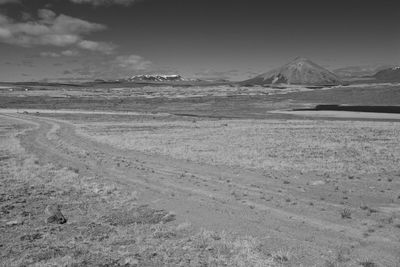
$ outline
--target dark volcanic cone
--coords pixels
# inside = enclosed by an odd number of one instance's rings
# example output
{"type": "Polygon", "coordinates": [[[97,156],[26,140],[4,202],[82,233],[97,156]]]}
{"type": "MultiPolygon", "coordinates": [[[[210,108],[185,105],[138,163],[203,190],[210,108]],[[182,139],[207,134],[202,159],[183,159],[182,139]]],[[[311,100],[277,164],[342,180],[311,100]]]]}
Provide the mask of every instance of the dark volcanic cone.
{"type": "Polygon", "coordinates": [[[250,85],[265,85],[278,84],[311,85],[336,85],[341,84],[340,79],[335,74],[324,68],[305,58],[298,57],[291,62],[279,68],[266,73],[260,75],[245,81],[241,84],[250,85]]]}

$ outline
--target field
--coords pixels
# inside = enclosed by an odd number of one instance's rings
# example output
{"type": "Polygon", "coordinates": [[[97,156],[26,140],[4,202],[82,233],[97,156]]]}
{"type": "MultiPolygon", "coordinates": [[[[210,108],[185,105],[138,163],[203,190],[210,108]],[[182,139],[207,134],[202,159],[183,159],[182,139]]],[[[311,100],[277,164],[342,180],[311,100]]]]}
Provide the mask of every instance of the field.
{"type": "Polygon", "coordinates": [[[274,266],[279,260],[279,252],[265,256],[260,253],[261,243],[252,237],[239,237],[227,234],[203,230],[194,230],[189,222],[172,225],[164,224],[175,220],[175,215],[163,210],[155,210],[140,202],[137,192],[129,190],[115,183],[93,176],[81,175],[77,169],[55,166],[51,164],[40,164],[39,160],[32,155],[27,155],[14,134],[27,129],[29,125],[1,118],[1,186],[1,232],[0,243],[2,248],[0,256],[2,266],[134,266],[139,265],[160,266],[165,264],[187,266],[210,265],[242,265],[274,266]],[[46,223],[45,207],[54,203],[62,204],[62,210],[68,220],[66,225],[53,225],[46,223]]]}
{"type": "Polygon", "coordinates": [[[80,131],[80,135],[120,148],[170,156],[177,159],[188,160],[209,164],[251,169],[306,172],[313,171],[321,173],[330,172],[343,175],[350,174],[369,174],[381,172],[397,172],[400,159],[400,138],[398,134],[399,124],[392,122],[353,122],[294,120],[237,120],[197,121],[183,121],[163,122],[155,121],[119,123],[100,123],[84,124],[80,131]]]}
{"type": "Polygon", "coordinates": [[[311,107],[319,103],[372,105],[372,96],[378,105],[394,105],[399,98],[398,85],[385,85],[359,87],[322,89],[291,88],[284,91],[268,88],[235,88],[224,86],[209,88],[181,88],[89,89],[81,96],[76,88],[15,90],[1,89],[0,148],[1,180],[0,263],[4,266],[317,266],[400,266],[400,134],[400,118],[395,114],[391,117],[356,114],[336,117],[334,112],[320,118],[308,113],[298,114],[286,111],[293,108],[311,107]],[[47,222],[46,208],[50,205],[59,205],[68,222],[61,224],[47,222]]]}

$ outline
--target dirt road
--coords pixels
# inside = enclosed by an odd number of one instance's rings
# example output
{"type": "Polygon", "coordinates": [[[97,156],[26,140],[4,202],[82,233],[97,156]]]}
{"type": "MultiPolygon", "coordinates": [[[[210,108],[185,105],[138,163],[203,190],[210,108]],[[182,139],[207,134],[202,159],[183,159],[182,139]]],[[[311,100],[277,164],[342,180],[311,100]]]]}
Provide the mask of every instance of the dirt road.
{"type": "Polygon", "coordinates": [[[384,266],[397,266],[400,248],[399,235],[393,233],[393,228],[365,235],[371,224],[364,224],[368,219],[356,203],[345,206],[336,201],[326,200],[323,196],[332,194],[332,188],[325,186],[306,186],[312,179],[316,178],[316,174],[282,173],[245,170],[221,166],[213,166],[168,158],[163,156],[149,155],[136,151],[119,149],[92,141],[76,134],[76,126],[70,122],[26,114],[0,114],[6,117],[32,124],[32,129],[21,136],[22,144],[27,151],[35,154],[44,162],[50,162],[75,169],[82,175],[95,175],[102,179],[108,179],[121,184],[138,192],[140,200],[155,207],[170,210],[177,214],[178,222],[189,221],[196,226],[216,230],[223,230],[252,235],[268,240],[272,249],[282,248],[299,257],[299,262],[307,266],[313,263],[322,263],[336,253],[340,247],[348,247],[351,251],[352,256],[362,259],[370,258],[384,266]],[[352,214],[352,219],[342,219],[340,213],[346,207],[352,214]]]}

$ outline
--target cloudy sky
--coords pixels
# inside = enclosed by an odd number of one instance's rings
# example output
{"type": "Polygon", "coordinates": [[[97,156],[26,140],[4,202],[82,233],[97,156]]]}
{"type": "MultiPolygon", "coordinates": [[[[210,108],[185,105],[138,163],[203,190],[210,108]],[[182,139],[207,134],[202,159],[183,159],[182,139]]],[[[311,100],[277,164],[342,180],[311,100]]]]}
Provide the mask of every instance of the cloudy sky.
{"type": "Polygon", "coordinates": [[[337,0],[333,1],[311,0],[304,1],[226,0],[0,0],[0,81],[15,81],[19,80],[117,78],[142,73],[178,73],[188,77],[225,78],[240,80],[283,64],[298,56],[303,56],[331,69],[347,66],[390,64],[395,65],[400,64],[400,1],[337,0]]]}

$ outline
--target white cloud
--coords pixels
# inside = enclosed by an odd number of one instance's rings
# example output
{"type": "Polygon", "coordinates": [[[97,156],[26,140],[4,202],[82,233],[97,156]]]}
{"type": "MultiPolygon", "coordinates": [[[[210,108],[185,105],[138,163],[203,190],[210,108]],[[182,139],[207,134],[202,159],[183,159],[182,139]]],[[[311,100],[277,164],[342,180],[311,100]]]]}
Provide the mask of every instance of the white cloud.
{"type": "Polygon", "coordinates": [[[234,69],[225,71],[219,71],[215,70],[205,69],[195,73],[196,76],[203,79],[228,79],[228,80],[235,76],[238,76],[239,72],[239,71],[234,69]]]}
{"type": "Polygon", "coordinates": [[[60,57],[60,54],[53,52],[41,52],[40,55],[42,57],[54,57],[52,58],[60,57]]]}
{"type": "Polygon", "coordinates": [[[41,52],[40,55],[42,57],[48,57],[57,58],[62,56],[69,57],[73,57],[81,55],[79,54],[81,53],[77,50],[64,50],[59,53],[55,52],[41,52]]]}
{"type": "Polygon", "coordinates": [[[28,21],[33,19],[33,16],[29,13],[22,11],[21,12],[21,21],[28,21]]]}
{"type": "Polygon", "coordinates": [[[68,57],[75,57],[80,55],[80,54],[78,50],[64,50],[59,53],[53,52],[41,52],[40,55],[42,57],[63,57],[61,56],[68,57]]]}
{"type": "Polygon", "coordinates": [[[54,19],[56,16],[55,12],[51,11],[53,10],[45,9],[39,9],[38,12],[38,17],[42,19],[45,23],[46,21],[48,22],[54,19]]]}
{"type": "Polygon", "coordinates": [[[105,30],[107,27],[104,25],[90,22],[80,19],[61,14],[57,16],[53,11],[46,9],[42,9],[38,11],[38,20],[34,21],[18,22],[0,14],[0,42],[26,47],[30,47],[39,45],[63,47],[70,46],[74,46],[82,49],[109,54],[115,49],[115,46],[102,42],[89,41],[84,39],[83,36],[93,32],[105,30]]]}
{"type": "Polygon", "coordinates": [[[11,31],[5,28],[1,28],[0,26],[0,39],[4,39],[12,37],[11,36],[11,31]]]}
{"type": "Polygon", "coordinates": [[[85,40],[82,41],[78,43],[78,45],[80,48],[96,52],[100,52],[106,54],[112,54],[116,47],[115,45],[109,43],[101,42],[97,42],[85,40]]]}
{"type": "Polygon", "coordinates": [[[143,58],[143,57],[136,55],[122,55],[114,57],[105,56],[90,60],[85,61],[81,66],[75,69],[69,70],[69,74],[74,75],[72,76],[76,77],[91,79],[100,78],[107,79],[124,78],[129,77],[136,74],[142,74],[152,72],[153,66],[152,62],[143,58]]]}
{"type": "Polygon", "coordinates": [[[150,68],[152,64],[150,61],[146,60],[142,57],[137,55],[128,55],[124,56],[120,55],[122,56],[117,56],[113,62],[112,62],[115,68],[120,68],[125,70],[126,71],[136,72],[137,71],[142,71],[146,70],[150,68]]]}
{"type": "Polygon", "coordinates": [[[122,5],[127,6],[132,4],[136,2],[138,2],[138,0],[69,0],[72,2],[78,4],[90,4],[95,6],[108,5],[122,5]]]}
{"type": "Polygon", "coordinates": [[[65,50],[61,52],[61,55],[71,57],[78,56],[80,55],[79,51],[75,50],[65,50]]]}

